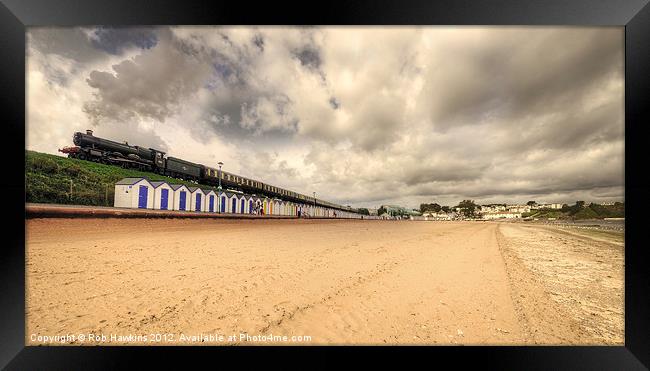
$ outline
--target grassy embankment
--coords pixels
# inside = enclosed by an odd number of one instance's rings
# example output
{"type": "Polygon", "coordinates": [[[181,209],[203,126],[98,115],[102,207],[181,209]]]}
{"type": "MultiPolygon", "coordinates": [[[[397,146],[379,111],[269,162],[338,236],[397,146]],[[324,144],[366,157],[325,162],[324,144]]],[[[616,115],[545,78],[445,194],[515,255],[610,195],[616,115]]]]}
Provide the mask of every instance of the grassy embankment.
{"type": "Polygon", "coordinates": [[[561,210],[553,209],[546,209],[534,210],[529,213],[523,213],[522,217],[527,218],[550,219],[548,218],[581,220],[588,219],[619,218],[623,218],[625,214],[625,207],[624,203],[617,203],[614,205],[601,205],[592,203],[591,204],[580,207],[576,205],[565,207],[561,210]]]}
{"type": "MultiPolygon", "coordinates": [[[[153,181],[157,180],[166,181],[170,184],[184,184],[190,186],[198,186],[195,183],[150,173],[87,161],[67,158],[33,151],[26,151],[25,173],[26,177],[26,202],[105,206],[113,206],[114,184],[119,180],[126,177],[145,177],[153,181]]],[[[202,186],[200,187],[215,189],[214,187],[202,186]]]]}

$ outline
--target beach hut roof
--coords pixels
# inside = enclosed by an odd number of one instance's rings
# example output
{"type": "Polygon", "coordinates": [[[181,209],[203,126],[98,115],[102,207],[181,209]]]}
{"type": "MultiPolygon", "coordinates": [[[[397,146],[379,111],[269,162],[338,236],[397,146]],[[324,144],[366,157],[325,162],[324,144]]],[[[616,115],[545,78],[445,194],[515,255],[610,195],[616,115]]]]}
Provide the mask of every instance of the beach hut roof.
{"type": "Polygon", "coordinates": [[[153,181],[149,183],[154,187],[155,188],[156,188],[163,184],[166,184],[166,182],[162,181],[153,181]]]}
{"type": "Polygon", "coordinates": [[[187,189],[188,187],[184,185],[177,184],[173,184],[169,186],[174,190],[174,191],[180,189],[178,188],[185,187],[187,189]]]}
{"type": "Polygon", "coordinates": [[[130,177],[128,178],[124,178],[115,183],[117,184],[115,185],[131,185],[135,184],[140,181],[144,179],[145,180],[151,184],[147,178],[141,177],[130,177]]]}

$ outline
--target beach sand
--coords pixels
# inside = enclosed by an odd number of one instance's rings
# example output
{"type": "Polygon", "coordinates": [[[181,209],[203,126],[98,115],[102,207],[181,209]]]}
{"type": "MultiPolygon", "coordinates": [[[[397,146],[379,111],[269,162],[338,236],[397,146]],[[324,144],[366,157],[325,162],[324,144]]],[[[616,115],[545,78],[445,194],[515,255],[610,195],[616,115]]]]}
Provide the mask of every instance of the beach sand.
{"type": "Polygon", "coordinates": [[[538,344],[624,344],[624,267],[622,238],[605,238],[554,227],[518,223],[328,220],[60,219],[27,219],[26,260],[26,344],[125,345],[240,345],[281,344],[292,345],[351,344],[495,345],[538,344]]]}

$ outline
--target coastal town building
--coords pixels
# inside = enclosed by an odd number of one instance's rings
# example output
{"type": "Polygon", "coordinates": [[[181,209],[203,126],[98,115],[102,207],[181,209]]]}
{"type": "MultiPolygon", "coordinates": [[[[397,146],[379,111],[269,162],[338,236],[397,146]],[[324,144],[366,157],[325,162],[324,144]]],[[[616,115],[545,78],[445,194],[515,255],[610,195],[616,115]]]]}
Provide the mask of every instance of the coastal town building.
{"type": "Polygon", "coordinates": [[[503,211],[499,212],[490,212],[482,214],[482,218],[485,219],[491,220],[496,219],[513,219],[520,218],[522,217],[522,213],[518,212],[503,211]]]}

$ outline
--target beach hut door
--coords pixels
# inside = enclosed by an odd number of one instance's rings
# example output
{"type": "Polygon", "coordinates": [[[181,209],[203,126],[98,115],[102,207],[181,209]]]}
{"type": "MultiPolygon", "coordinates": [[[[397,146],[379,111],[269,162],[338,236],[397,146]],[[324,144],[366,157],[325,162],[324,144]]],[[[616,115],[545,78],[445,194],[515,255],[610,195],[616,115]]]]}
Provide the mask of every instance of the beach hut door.
{"type": "Polygon", "coordinates": [[[139,199],[138,208],[146,208],[147,206],[148,192],[148,187],[146,186],[142,186],[142,184],[139,188],[139,199]]]}
{"type": "Polygon", "coordinates": [[[167,210],[168,208],[168,189],[162,189],[161,192],[161,202],[160,209],[163,210],[167,210]]]}
{"type": "Polygon", "coordinates": [[[210,195],[209,202],[209,212],[214,212],[214,195],[210,195]]]}
{"type": "Polygon", "coordinates": [[[186,193],[185,191],[181,191],[180,193],[179,208],[181,210],[186,210],[186,193]]]}
{"type": "Polygon", "coordinates": [[[196,211],[202,211],[201,204],[201,196],[202,196],[199,192],[196,196],[196,211]]]}

